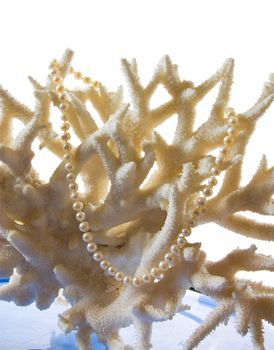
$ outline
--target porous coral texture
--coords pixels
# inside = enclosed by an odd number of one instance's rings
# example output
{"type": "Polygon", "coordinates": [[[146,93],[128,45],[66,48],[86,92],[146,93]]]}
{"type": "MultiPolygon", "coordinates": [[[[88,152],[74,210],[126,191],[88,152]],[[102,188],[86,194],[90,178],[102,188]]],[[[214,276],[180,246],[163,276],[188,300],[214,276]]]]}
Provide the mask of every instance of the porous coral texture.
{"type": "MultiPolygon", "coordinates": [[[[59,316],[59,325],[65,333],[76,330],[79,349],[91,349],[90,336],[94,331],[108,349],[132,349],[119,337],[119,329],[133,324],[136,331],[136,344],[133,349],[143,350],[150,348],[152,324],[172,318],[183,307],[182,302],[185,291],[191,287],[215,299],[217,306],[185,342],[184,349],[193,349],[214,329],[235,312],[237,331],[243,336],[251,331],[254,349],[264,349],[263,319],[274,325],[274,288],[236,277],[237,271],[274,271],[273,257],[257,253],[255,244],[247,249],[236,249],[218,261],[209,261],[199,242],[185,244],[174,264],[159,281],[138,287],[126,286],[105,274],[87,251],[73,213],[64,166],[62,143],[52,118],[53,111],[56,118],[59,101],[49,78],[44,86],[30,77],[36,102],[33,110],[19,102],[1,87],[0,160],[0,276],[11,278],[9,283],[0,287],[0,299],[13,302],[22,306],[35,302],[39,309],[46,309],[52,304],[61,289],[72,307],[59,316]],[[46,148],[61,160],[48,182],[42,181],[32,163],[34,155],[33,143],[37,138],[40,142],[40,149],[46,148]],[[15,139],[12,133],[12,123],[15,117],[25,125],[15,139]]],[[[140,82],[136,61],[122,60],[122,70],[126,79],[131,98],[131,104],[124,104],[122,86],[112,93],[100,82],[98,88],[87,86],[67,90],[70,105],[66,115],[78,142],[73,151],[73,162],[76,172],[82,179],[85,185],[81,198],[94,238],[100,249],[112,264],[129,275],[148,273],[153,266],[158,266],[168,247],[173,243],[189,218],[195,200],[204,186],[215,160],[213,151],[222,146],[227,126],[226,110],[233,79],[233,59],[228,59],[218,71],[199,85],[180,79],[177,66],[166,55],[159,63],[149,83],[144,87],[140,82]],[[207,120],[194,130],[195,107],[218,83],[219,91],[207,120]],[[169,145],[155,129],[173,115],[177,115],[177,124],[173,140],[169,145]],[[170,96],[170,100],[152,109],[150,100],[159,85],[163,86],[170,96]],[[99,127],[86,106],[89,101],[101,119],[103,125],[99,127]]],[[[274,209],[271,199],[274,188],[274,168],[269,168],[264,156],[251,181],[243,187],[240,183],[245,149],[257,122],[272,102],[274,95],[274,80],[271,75],[255,105],[238,115],[237,134],[226,161],[222,165],[224,176],[219,190],[208,200],[207,211],[197,218],[197,225],[213,222],[241,235],[267,241],[274,241],[274,226],[245,218],[238,212],[249,211],[265,215],[273,215],[274,209]]],[[[68,48],[58,63],[62,78],[67,76],[70,68],[73,52],[68,48]]]]}

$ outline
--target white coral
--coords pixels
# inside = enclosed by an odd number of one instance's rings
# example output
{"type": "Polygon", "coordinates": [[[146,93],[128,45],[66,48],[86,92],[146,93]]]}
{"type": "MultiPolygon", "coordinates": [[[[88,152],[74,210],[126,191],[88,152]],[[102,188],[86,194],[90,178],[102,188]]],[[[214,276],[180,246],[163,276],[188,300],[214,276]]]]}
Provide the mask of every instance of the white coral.
{"type": "MultiPolygon", "coordinates": [[[[51,122],[50,105],[57,106],[57,96],[52,90],[50,79],[44,87],[30,77],[36,100],[34,111],[17,101],[4,89],[0,88],[1,105],[0,186],[0,275],[10,278],[10,282],[0,288],[0,298],[23,306],[35,302],[39,310],[49,307],[62,287],[72,307],[59,316],[59,324],[65,333],[77,329],[79,349],[89,349],[91,332],[96,332],[99,338],[110,349],[127,349],[119,336],[119,328],[133,324],[138,335],[136,349],[149,349],[152,323],[172,318],[182,307],[182,298],[188,288],[192,287],[215,298],[218,304],[205,321],[185,343],[185,349],[192,349],[208,334],[235,311],[237,331],[244,336],[250,330],[255,349],[263,349],[262,319],[274,324],[274,288],[239,279],[234,275],[239,271],[274,271],[274,258],[256,253],[256,246],[245,249],[236,249],[218,262],[209,262],[199,243],[186,244],[174,268],[167,271],[164,280],[140,288],[124,287],[114,280],[106,276],[86,251],[73,216],[65,178],[64,165],[62,160],[47,183],[42,182],[32,165],[33,154],[32,145],[35,138],[39,139],[41,148],[45,147],[58,157],[62,157],[62,145],[51,122]],[[21,120],[26,125],[14,141],[11,131],[13,118],[21,120]]],[[[148,272],[151,267],[157,265],[167,246],[174,242],[191,210],[191,201],[203,187],[214,160],[210,152],[221,145],[226,129],[224,110],[227,106],[232,82],[233,60],[229,58],[215,74],[198,86],[180,79],[177,68],[166,55],[158,65],[150,82],[144,88],[140,83],[136,61],[122,60],[122,67],[131,95],[131,105],[122,103],[122,88],[110,93],[105,86],[99,83],[99,92],[92,87],[67,91],[71,102],[67,117],[80,143],[74,153],[77,174],[81,174],[87,189],[81,196],[86,205],[84,209],[97,242],[106,257],[117,267],[130,274],[148,272]],[[207,121],[194,131],[195,107],[208,92],[220,82],[219,92],[207,121]],[[175,113],[179,118],[172,143],[168,144],[154,129],[175,113]],[[150,100],[159,83],[163,85],[171,97],[169,101],[153,109],[149,107],[150,100]],[[104,124],[100,129],[86,107],[87,100],[91,102],[104,124]],[[157,169],[147,177],[156,161],[157,169]]],[[[261,95],[253,107],[239,115],[238,135],[230,153],[230,161],[224,163],[225,176],[219,192],[208,203],[208,211],[198,219],[198,225],[213,222],[246,236],[264,240],[274,240],[273,225],[259,223],[241,216],[238,212],[248,210],[266,215],[273,215],[273,204],[271,198],[274,188],[273,168],[268,168],[264,157],[251,181],[244,187],[240,186],[241,172],[246,145],[255,127],[256,122],[274,100],[273,78],[264,87],[261,95]]],[[[62,77],[67,76],[73,54],[71,50],[66,50],[59,64],[62,77]]]]}

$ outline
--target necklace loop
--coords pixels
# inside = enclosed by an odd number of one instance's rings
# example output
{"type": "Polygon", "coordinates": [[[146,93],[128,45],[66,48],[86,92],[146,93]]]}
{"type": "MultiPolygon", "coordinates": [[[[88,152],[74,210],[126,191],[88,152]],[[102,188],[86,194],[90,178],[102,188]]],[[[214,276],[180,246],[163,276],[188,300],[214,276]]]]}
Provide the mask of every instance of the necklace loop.
{"type": "MultiPolygon", "coordinates": [[[[212,167],[206,185],[194,203],[194,208],[188,220],[176,238],[176,243],[172,244],[158,265],[151,268],[149,273],[139,276],[128,276],[123,272],[116,269],[105,257],[94,240],[94,235],[91,231],[89,223],[86,220],[86,215],[82,210],[84,206],[83,202],[79,200],[79,194],[73,165],[71,161],[72,157],[72,146],[69,141],[71,137],[69,130],[71,126],[66,117],[66,112],[69,108],[69,103],[63,81],[58,68],[58,64],[57,60],[53,60],[50,66],[51,71],[50,78],[56,92],[60,100],[59,108],[62,114],[61,118],[63,122],[61,126],[61,139],[63,143],[65,170],[72,203],[72,207],[75,212],[75,218],[79,225],[79,231],[81,232],[83,241],[87,244],[87,251],[92,254],[94,261],[97,262],[102,270],[107,272],[108,276],[114,278],[118,282],[123,283],[124,286],[130,286],[139,287],[145,284],[151,283],[163,277],[166,271],[173,267],[176,261],[176,257],[180,256],[182,250],[188,243],[187,238],[191,235],[193,227],[197,225],[197,218],[206,211],[207,199],[213,195],[213,189],[217,184],[217,177],[222,172],[221,168],[229,149],[233,144],[238,118],[233,108],[227,108],[225,112],[227,117],[227,127],[225,136],[223,138],[223,144],[218,155],[215,159],[215,163],[212,167]]],[[[89,77],[85,76],[80,72],[75,70],[71,67],[69,73],[74,75],[74,79],[81,80],[86,84],[91,86],[98,91],[99,87],[99,81],[94,81],[89,77]]]]}

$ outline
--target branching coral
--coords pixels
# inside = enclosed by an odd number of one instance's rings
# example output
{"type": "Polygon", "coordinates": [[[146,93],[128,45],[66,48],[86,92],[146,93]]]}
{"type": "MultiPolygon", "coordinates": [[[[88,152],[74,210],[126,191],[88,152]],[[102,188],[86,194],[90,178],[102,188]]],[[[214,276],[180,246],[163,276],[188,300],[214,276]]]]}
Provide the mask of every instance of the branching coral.
{"type": "MultiPolygon", "coordinates": [[[[49,78],[45,86],[31,78],[36,104],[33,111],[16,100],[1,87],[0,160],[0,276],[10,277],[9,284],[0,287],[0,299],[26,306],[34,301],[39,309],[49,308],[61,288],[72,307],[59,316],[59,325],[65,333],[76,329],[79,349],[90,349],[90,333],[95,332],[108,349],[130,349],[119,336],[119,328],[134,324],[137,336],[136,349],[150,349],[151,324],[172,318],[182,307],[182,299],[187,289],[192,287],[214,298],[218,305],[208,316],[204,323],[186,340],[185,349],[192,349],[217,326],[235,312],[237,331],[243,335],[251,331],[254,348],[264,349],[262,321],[266,320],[274,326],[274,288],[236,277],[238,271],[274,271],[274,258],[257,253],[254,245],[247,249],[236,249],[219,261],[208,261],[200,243],[186,243],[171,269],[157,282],[136,288],[132,286],[125,287],[102,271],[86,250],[73,215],[64,166],[62,144],[51,121],[52,108],[60,103],[49,78]],[[47,182],[42,181],[32,164],[34,154],[32,146],[35,139],[40,139],[40,148],[46,148],[60,159],[60,164],[47,182]],[[16,139],[12,138],[12,123],[15,117],[25,124],[16,139]]],[[[172,244],[188,219],[195,199],[204,186],[215,160],[213,151],[221,145],[228,124],[224,112],[228,104],[233,74],[233,60],[229,59],[215,74],[199,85],[180,79],[177,68],[166,55],[158,65],[150,82],[144,88],[139,79],[136,61],[122,60],[122,67],[131,96],[131,104],[124,104],[122,87],[113,93],[100,83],[97,90],[93,86],[68,90],[69,102],[67,117],[79,142],[74,151],[74,162],[77,174],[81,175],[86,187],[81,194],[81,199],[96,242],[107,258],[116,266],[131,275],[147,273],[150,268],[158,264],[168,245],[172,244]],[[194,131],[195,109],[197,104],[219,83],[219,92],[207,120],[194,131]],[[172,115],[177,115],[177,125],[172,143],[168,144],[155,129],[172,115]],[[170,94],[170,100],[155,108],[150,108],[150,100],[159,84],[170,94]],[[104,125],[99,127],[87,108],[87,101],[92,103],[104,125]]],[[[198,217],[197,225],[213,222],[245,236],[273,242],[274,225],[256,222],[238,214],[246,210],[265,215],[274,215],[274,208],[271,199],[274,188],[274,168],[269,168],[263,156],[256,173],[247,185],[241,186],[240,182],[246,146],[258,120],[274,99],[274,79],[271,75],[258,100],[249,110],[238,114],[239,124],[235,141],[229,152],[229,159],[221,165],[225,175],[220,189],[208,202],[207,211],[198,217]]],[[[69,73],[73,52],[67,49],[58,64],[63,79],[69,73]]]]}

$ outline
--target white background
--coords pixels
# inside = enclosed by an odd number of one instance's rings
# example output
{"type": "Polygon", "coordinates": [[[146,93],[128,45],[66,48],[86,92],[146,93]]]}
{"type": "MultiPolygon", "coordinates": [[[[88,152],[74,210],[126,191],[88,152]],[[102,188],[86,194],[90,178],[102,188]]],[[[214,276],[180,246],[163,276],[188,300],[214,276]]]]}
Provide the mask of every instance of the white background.
{"type": "MultiPolygon", "coordinates": [[[[18,99],[33,108],[32,88],[27,78],[29,74],[44,84],[46,78],[48,65],[52,58],[60,58],[65,48],[69,47],[75,51],[74,67],[101,81],[112,90],[124,82],[120,67],[120,57],[137,59],[143,83],[148,81],[156,65],[164,54],[169,54],[174,63],[179,64],[181,77],[198,84],[216,71],[227,57],[235,58],[234,84],[231,96],[231,104],[238,112],[242,112],[251,106],[260,94],[263,84],[268,78],[269,73],[274,72],[274,24],[273,17],[274,3],[270,0],[251,1],[239,0],[223,1],[219,0],[199,1],[152,0],[142,1],[119,0],[99,1],[64,1],[11,0],[0,3],[0,30],[1,36],[0,83],[18,99]]],[[[273,141],[274,119],[274,105],[259,122],[247,152],[243,177],[243,185],[247,182],[256,169],[262,154],[266,154],[270,165],[274,165],[273,141]]],[[[203,242],[203,247],[208,253],[210,259],[218,259],[235,246],[248,247],[251,242],[246,239],[222,229],[212,224],[196,229],[193,238],[203,242]]],[[[209,110],[217,91],[216,88],[198,110],[198,117],[202,118],[209,110]]],[[[255,242],[262,252],[274,255],[274,243],[265,243],[255,242]]],[[[269,273],[254,276],[259,280],[264,279],[266,283],[274,285],[274,280],[269,273]]],[[[169,138],[175,124],[171,121],[168,125],[166,138],[169,138]]],[[[43,168],[41,162],[39,167],[46,177],[49,166],[43,168]]],[[[262,221],[274,222],[273,218],[258,217],[262,221]]],[[[40,162],[37,156],[35,165],[40,162]]]]}

